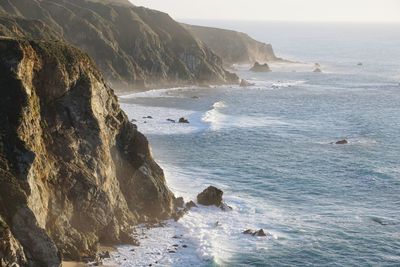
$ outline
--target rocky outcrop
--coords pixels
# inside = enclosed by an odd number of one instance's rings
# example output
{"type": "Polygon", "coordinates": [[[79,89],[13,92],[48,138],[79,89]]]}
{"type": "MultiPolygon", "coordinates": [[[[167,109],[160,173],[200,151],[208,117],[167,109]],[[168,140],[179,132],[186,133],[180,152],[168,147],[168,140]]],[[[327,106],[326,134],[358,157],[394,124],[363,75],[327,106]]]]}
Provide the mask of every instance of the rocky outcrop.
{"type": "Polygon", "coordinates": [[[240,64],[252,64],[257,61],[262,62],[282,61],[282,59],[276,57],[271,44],[266,44],[255,40],[245,33],[229,30],[215,28],[182,24],[187,28],[200,40],[213,50],[213,51],[223,59],[225,65],[240,64]]]}
{"type": "Polygon", "coordinates": [[[219,207],[221,206],[223,202],[222,201],[223,191],[213,186],[210,186],[207,188],[197,196],[197,202],[202,205],[209,206],[215,205],[215,206],[219,207]]]}
{"type": "Polygon", "coordinates": [[[0,2],[0,14],[3,14],[0,23],[0,34],[7,36],[17,37],[26,36],[49,40],[54,39],[52,35],[57,35],[86,52],[91,56],[102,71],[108,81],[112,82],[113,86],[124,89],[179,85],[237,83],[239,77],[224,70],[221,59],[202,43],[195,38],[190,31],[175,21],[167,14],[157,11],[132,5],[128,0],[4,0],[0,2]],[[44,24],[46,27],[27,27],[27,20],[32,21],[33,25],[44,24]]]}
{"type": "Polygon", "coordinates": [[[244,231],[243,234],[246,234],[254,236],[263,237],[267,236],[267,235],[264,231],[263,229],[256,230],[248,229],[244,231]]]}
{"type": "Polygon", "coordinates": [[[248,82],[247,80],[243,79],[241,79],[241,81],[239,85],[241,87],[246,87],[253,86],[256,84],[254,83],[248,82]]]}
{"type": "Polygon", "coordinates": [[[96,255],[98,241],[106,244],[125,243],[134,243],[131,233],[131,226],[141,222],[155,222],[171,217],[174,213],[174,196],[167,187],[162,170],[152,158],[147,139],[129,121],[119,106],[113,90],[109,88],[89,57],[77,49],[59,42],[26,41],[18,39],[0,38],[0,249],[1,267],[12,261],[22,266],[60,266],[61,259],[80,260],[96,255]]]}
{"type": "Polygon", "coordinates": [[[319,63],[315,63],[314,65],[314,69],[313,72],[316,73],[321,73],[322,72],[321,65],[319,63]]]}
{"type": "Polygon", "coordinates": [[[271,70],[268,64],[267,63],[263,64],[258,63],[260,62],[255,62],[253,67],[250,70],[250,71],[255,72],[271,72],[271,70]]]}
{"type": "Polygon", "coordinates": [[[9,227],[0,216],[0,266],[5,267],[12,266],[16,264],[23,266],[27,264],[27,260],[24,253],[23,248],[20,243],[16,240],[11,231],[9,227]]]}
{"type": "Polygon", "coordinates": [[[186,123],[186,124],[190,123],[189,120],[183,117],[181,117],[178,122],[181,123],[186,123]]]}

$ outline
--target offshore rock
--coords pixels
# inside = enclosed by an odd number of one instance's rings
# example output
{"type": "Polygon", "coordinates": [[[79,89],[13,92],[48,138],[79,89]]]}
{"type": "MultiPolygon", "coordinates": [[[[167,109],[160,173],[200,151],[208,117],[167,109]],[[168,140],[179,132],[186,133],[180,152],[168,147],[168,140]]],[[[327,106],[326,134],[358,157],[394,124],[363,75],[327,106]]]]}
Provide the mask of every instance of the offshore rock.
{"type": "Polygon", "coordinates": [[[267,235],[264,231],[263,229],[255,230],[248,229],[244,231],[243,234],[246,234],[254,236],[263,237],[267,236],[267,235]]]}
{"type": "Polygon", "coordinates": [[[243,79],[242,78],[239,86],[242,87],[246,87],[253,86],[256,84],[246,81],[248,80],[243,79]]]}
{"type": "Polygon", "coordinates": [[[181,117],[178,122],[180,123],[184,123],[188,124],[189,122],[189,120],[183,117],[181,117]]]}
{"type": "Polygon", "coordinates": [[[260,62],[255,62],[254,66],[250,69],[250,71],[257,72],[271,72],[271,70],[268,64],[267,63],[263,64],[258,63],[260,62]]]}
{"type": "Polygon", "coordinates": [[[202,205],[209,206],[215,205],[215,206],[219,207],[222,205],[222,201],[223,191],[213,186],[210,186],[207,188],[197,196],[197,202],[202,205]]]}
{"type": "Polygon", "coordinates": [[[97,244],[136,243],[131,234],[131,227],[137,223],[158,221],[169,218],[174,214],[173,201],[174,197],[166,184],[163,171],[152,158],[147,139],[130,122],[119,106],[117,98],[89,57],[77,49],[59,42],[30,41],[0,37],[0,237],[0,251],[2,267],[12,261],[22,266],[59,266],[62,259],[77,260],[96,257],[97,244]]]}

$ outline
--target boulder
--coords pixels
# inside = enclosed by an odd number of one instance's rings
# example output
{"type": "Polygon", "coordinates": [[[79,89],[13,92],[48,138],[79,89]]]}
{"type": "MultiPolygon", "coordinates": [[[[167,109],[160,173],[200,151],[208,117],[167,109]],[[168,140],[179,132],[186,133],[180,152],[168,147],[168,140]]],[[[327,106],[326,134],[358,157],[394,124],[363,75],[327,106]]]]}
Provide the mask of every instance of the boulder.
{"type": "Polygon", "coordinates": [[[348,141],[345,139],[338,141],[334,144],[342,145],[345,144],[348,144],[348,141]]]}
{"type": "Polygon", "coordinates": [[[251,234],[251,235],[255,232],[253,230],[249,229],[246,230],[242,233],[245,234],[251,234]]]}
{"type": "Polygon", "coordinates": [[[99,257],[102,261],[102,259],[107,259],[111,258],[111,255],[109,251],[105,251],[100,253],[99,252],[99,257]]]}
{"type": "Polygon", "coordinates": [[[267,234],[265,233],[263,229],[256,230],[248,229],[244,231],[243,234],[246,234],[254,236],[259,236],[259,237],[263,236],[267,236],[267,234]]]}
{"type": "Polygon", "coordinates": [[[267,63],[263,64],[258,63],[260,62],[255,62],[254,66],[250,69],[250,71],[257,72],[271,72],[271,70],[268,64],[267,63]]]}
{"type": "Polygon", "coordinates": [[[223,191],[213,186],[209,186],[209,187],[199,194],[198,194],[197,198],[197,202],[202,205],[209,206],[214,205],[218,207],[220,207],[222,203],[222,201],[223,191]]]}
{"type": "Polygon", "coordinates": [[[219,206],[221,210],[225,211],[229,211],[233,209],[232,207],[228,205],[224,202],[222,202],[220,206],[219,206]]]}
{"type": "Polygon", "coordinates": [[[183,197],[177,197],[179,198],[175,198],[174,203],[175,207],[178,208],[184,208],[185,203],[183,197]]]}
{"type": "Polygon", "coordinates": [[[187,119],[183,117],[182,116],[179,120],[179,123],[189,123],[188,119],[187,119]]]}
{"type": "Polygon", "coordinates": [[[265,230],[261,229],[257,231],[252,235],[255,236],[267,236],[267,234],[263,231],[265,230]]]}
{"type": "Polygon", "coordinates": [[[190,202],[187,202],[185,206],[186,208],[186,209],[190,210],[191,208],[198,207],[193,201],[188,201],[190,202]]]}
{"type": "Polygon", "coordinates": [[[256,84],[254,83],[249,82],[244,79],[241,79],[240,85],[238,86],[242,87],[246,87],[253,86],[256,84]]]}

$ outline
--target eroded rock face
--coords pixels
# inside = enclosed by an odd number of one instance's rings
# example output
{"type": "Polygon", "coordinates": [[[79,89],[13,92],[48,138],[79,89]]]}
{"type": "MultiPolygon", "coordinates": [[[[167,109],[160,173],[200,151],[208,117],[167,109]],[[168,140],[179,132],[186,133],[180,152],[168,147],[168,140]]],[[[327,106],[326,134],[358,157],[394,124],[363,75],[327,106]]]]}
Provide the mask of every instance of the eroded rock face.
{"type": "Polygon", "coordinates": [[[0,254],[3,261],[14,261],[25,267],[27,261],[32,266],[59,266],[62,259],[78,260],[95,255],[98,241],[109,244],[135,242],[130,235],[131,226],[139,222],[153,222],[171,217],[174,212],[173,204],[174,196],[167,187],[162,170],[152,158],[146,137],[136,130],[119,106],[112,89],[106,85],[101,75],[87,55],[74,48],[59,42],[39,42],[0,38],[0,216],[1,222],[0,235],[5,236],[0,242],[0,254]]]}
{"type": "Polygon", "coordinates": [[[132,5],[128,0],[31,0],[1,0],[0,5],[0,35],[12,36],[39,37],[45,39],[54,39],[53,35],[57,35],[86,52],[91,56],[102,71],[108,81],[113,83],[114,87],[126,89],[176,85],[238,83],[238,76],[224,70],[221,58],[200,42],[185,28],[167,14],[157,11],[132,5]],[[38,19],[47,26],[40,31],[40,27],[28,26],[38,24],[38,19]],[[17,20],[3,14],[18,16],[17,20]],[[55,34],[50,35],[50,31],[55,34]]]}
{"type": "Polygon", "coordinates": [[[20,243],[16,240],[8,226],[0,216],[0,266],[12,266],[12,264],[17,264],[23,266],[27,264],[27,260],[24,253],[23,249],[20,243]]]}
{"type": "Polygon", "coordinates": [[[255,40],[248,35],[247,34],[235,31],[216,28],[183,24],[188,29],[198,38],[214,51],[219,56],[223,59],[225,65],[254,63],[256,61],[267,62],[278,61],[282,61],[282,59],[278,58],[274,53],[272,46],[255,40]]]}

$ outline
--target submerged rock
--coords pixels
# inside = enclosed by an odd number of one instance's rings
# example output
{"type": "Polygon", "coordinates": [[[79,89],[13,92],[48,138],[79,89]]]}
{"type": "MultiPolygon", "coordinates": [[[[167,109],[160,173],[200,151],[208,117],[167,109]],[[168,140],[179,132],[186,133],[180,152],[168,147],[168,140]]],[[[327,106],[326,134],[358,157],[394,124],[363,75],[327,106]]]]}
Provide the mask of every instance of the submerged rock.
{"type": "Polygon", "coordinates": [[[187,119],[183,117],[181,117],[178,122],[181,123],[189,123],[188,119],[187,119]]]}
{"type": "Polygon", "coordinates": [[[267,235],[264,231],[263,229],[256,230],[248,229],[244,231],[243,234],[246,234],[254,236],[267,236],[267,235]]]}
{"type": "Polygon", "coordinates": [[[254,66],[250,69],[250,71],[257,72],[271,72],[271,70],[268,64],[267,63],[263,64],[258,63],[260,62],[255,62],[254,66]]]}
{"type": "Polygon", "coordinates": [[[172,119],[168,119],[166,120],[172,123],[176,123],[176,121],[172,119]]]}
{"type": "Polygon", "coordinates": [[[218,207],[220,207],[222,203],[222,201],[223,191],[213,186],[209,186],[209,187],[199,194],[198,194],[197,198],[197,202],[202,205],[209,206],[214,205],[218,207]]]}

